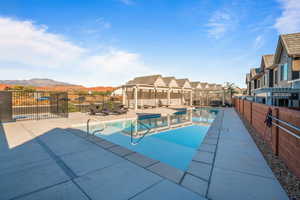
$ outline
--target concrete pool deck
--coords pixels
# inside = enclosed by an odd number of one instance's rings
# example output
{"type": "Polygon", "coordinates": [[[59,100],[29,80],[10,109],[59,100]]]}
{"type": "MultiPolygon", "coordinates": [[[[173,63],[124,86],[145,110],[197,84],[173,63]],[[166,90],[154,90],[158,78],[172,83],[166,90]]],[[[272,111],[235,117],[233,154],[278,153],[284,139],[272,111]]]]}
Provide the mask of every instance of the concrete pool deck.
{"type": "MultiPolygon", "coordinates": [[[[56,119],[36,121],[22,121],[0,125],[0,199],[119,199],[209,199],[213,200],[230,199],[275,199],[282,200],[288,198],[241,121],[233,109],[224,109],[218,116],[211,127],[202,145],[190,164],[190,168],[185,172],[175,170],[169,166],[141,155],[119,146],[95,137],[83,137],[83,133],[73,128],[72,125],[85,122],[86,118],[80,115],[71,115],[69,119],[56,119]]],[[[125,117],[134,117],[133,113],[125,117]]]]}

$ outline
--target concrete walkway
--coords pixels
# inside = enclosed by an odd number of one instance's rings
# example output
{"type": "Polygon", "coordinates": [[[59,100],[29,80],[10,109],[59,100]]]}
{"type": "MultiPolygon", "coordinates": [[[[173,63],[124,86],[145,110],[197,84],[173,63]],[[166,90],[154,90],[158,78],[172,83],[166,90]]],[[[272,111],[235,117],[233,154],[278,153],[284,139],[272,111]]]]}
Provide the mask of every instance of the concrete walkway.
{"type": "Polygon", "coordinates": [[[166,174],[170,173],[169,168],[126,149],[100,139],[77,137],[83,134],[82,132],[66,128],[66,124],[57,120],[30,121],[5,124],[3,128],[0,124],[0,199],[52,199],[135,199],[181,199],[210,199],[214,200],[229,199],[276,199],[280,200],[288,199],[285,193],[279,184],[247,131],[233,109],[226,109],[224,113],[224,117],[212,127],[203,145],[191,163],[194,167],[192,171],[186,172],[180,181],[175,181],[166,175],[160,175],[156,170],[166,174]],[[205,174],[206,179],[201,179],[202,172],[206,171],[209,165],[209,175],[205,174]],[[203,152],[210,152],[213,156],[204,158],[203,152]],[[200,184],[198,179],[203,180],[200,184]]]}
{"type": "Polygon", "coordinates": [[[285,192],[277,180],[254,142],[235,111],[232,109],[227,109],[224,113],[223,121],[218,142],[216,155],[208,192],[208,198],[215,200],[227,199],[260,200],[283,200],[288,198],[285,192]]]}

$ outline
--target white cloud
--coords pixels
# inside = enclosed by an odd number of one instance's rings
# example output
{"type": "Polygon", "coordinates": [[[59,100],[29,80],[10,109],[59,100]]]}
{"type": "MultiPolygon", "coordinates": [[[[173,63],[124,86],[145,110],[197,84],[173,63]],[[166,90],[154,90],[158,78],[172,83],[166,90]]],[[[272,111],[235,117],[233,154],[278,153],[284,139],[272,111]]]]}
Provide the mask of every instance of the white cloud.
{"type": "Polygon", "coordinates": [[[221,38],[222,37],[228,32],[233,29],[236,23],[236,19],[229,12],[223,10],[219,10],[213,13],[213,14],[209,20],[208,24],[206,25],[209,29],[208,30],[209,35],[217,39],[221,38]]]}
{"type": "Polygon", "coordinates": [[[263,35],[258,35],[255,39],[253,43],[253,48],[256,49],[256,50],[261,48],[264,44],[264,39],[263,35]]]}
{"type": "Polygon", "coordinates": [[[274,26],[280,34],[281,33],[289,33],[300,32],[300,4],[299,0],[279,0],[280,4],[281,3],[283,11],[282,12],[281,16],[279,18],[278,17],[274,26]]]}
{"type": "Polygon", "coordinates": [[[91,81],[91,84],[96,84],[97,80],[107,83],[113,84],[113,82],[122,83],[131,79],[136,76],[155,73],[143,63],[138,54],[128,52],[119,50],[112,49],[104,54],[100,55],[89,56],[81,63],[81,67],[91,72],[89,75],[91,79],[86,81],[91,81]]]}
{"type": "Polygon", "coordinates": [[[26,79],[36,77],[47,77],[70,81],[75,83],[95,85],[115,85],[120,84],[137,75],[153,73],[151,69],[144,64],[139,55],[135,53],[131,53],[123,50],[108,48],[100,53],[87,48],[83,48],[67,40],[62,36],[48,32],[46,27],[36,25],[32,22],[15,20],[10,18],[0,18],[0,79],[26,79]],[[19,71],[23,73],[15,73],[19,71]]]}
{"type": "Polygon", "coordinates": [[[44,26],[38,27],[33,25],[33,23],[29,21],[20,21],[14,20],[7,18],[0,18],[0,60],[3,62],[8,62],[22,65],[24,64],[33,66],[56,67],[60,67],[66,64],[71,62],[85,52],[85,49],[79,47],[67,41],[61,36],[55,34],[47,33],[47,28],[44,26]]]}

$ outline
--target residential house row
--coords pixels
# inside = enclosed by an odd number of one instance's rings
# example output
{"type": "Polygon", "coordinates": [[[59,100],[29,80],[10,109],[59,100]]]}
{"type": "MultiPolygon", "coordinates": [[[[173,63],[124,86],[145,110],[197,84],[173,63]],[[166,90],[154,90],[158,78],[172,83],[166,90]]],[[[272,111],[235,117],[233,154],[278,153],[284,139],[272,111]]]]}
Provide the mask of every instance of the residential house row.
{"type": "Polygon", "coordinates": [[[248,98],[256,102],[277,106],[281,106],[293,108],[300,108],[300,33],[294,33],[292,34],[284,34],[280,35],[278,40],[277,47],[274,54],[263,55],[259,67],[250,69],[250,73],[246,75],[247,92],[248,98]]]}
{"type": "Polygon", "coordinates": [[[186,78],[184,79],[177,79],[173,76],[169,77],[164,77],[161,75],[150,75],[148,76],[136,77],[120,87],[122,91],[123,100],[123,104],[129,107],[138,108],[148,107],[167,106],[180,106],[184,105],[195,106],[203,106],[210,105],[214,103],[216,104],[223,105],[227,99],[224,95],[224,87],[220,84],[209,83],[199,82],[193,82],[186,78]]]}

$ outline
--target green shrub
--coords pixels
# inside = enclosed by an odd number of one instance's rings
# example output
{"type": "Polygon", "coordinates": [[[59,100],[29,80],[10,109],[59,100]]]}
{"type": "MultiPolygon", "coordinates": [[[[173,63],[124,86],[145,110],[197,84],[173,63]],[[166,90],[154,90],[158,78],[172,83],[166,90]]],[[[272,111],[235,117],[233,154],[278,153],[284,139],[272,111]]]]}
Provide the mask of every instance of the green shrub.
{"type": "Polygon", "coordinates": [[[71,112],[77,112],[78,110],[74,104],[70,103],[68,103],[68,111],[71,112]]]}

